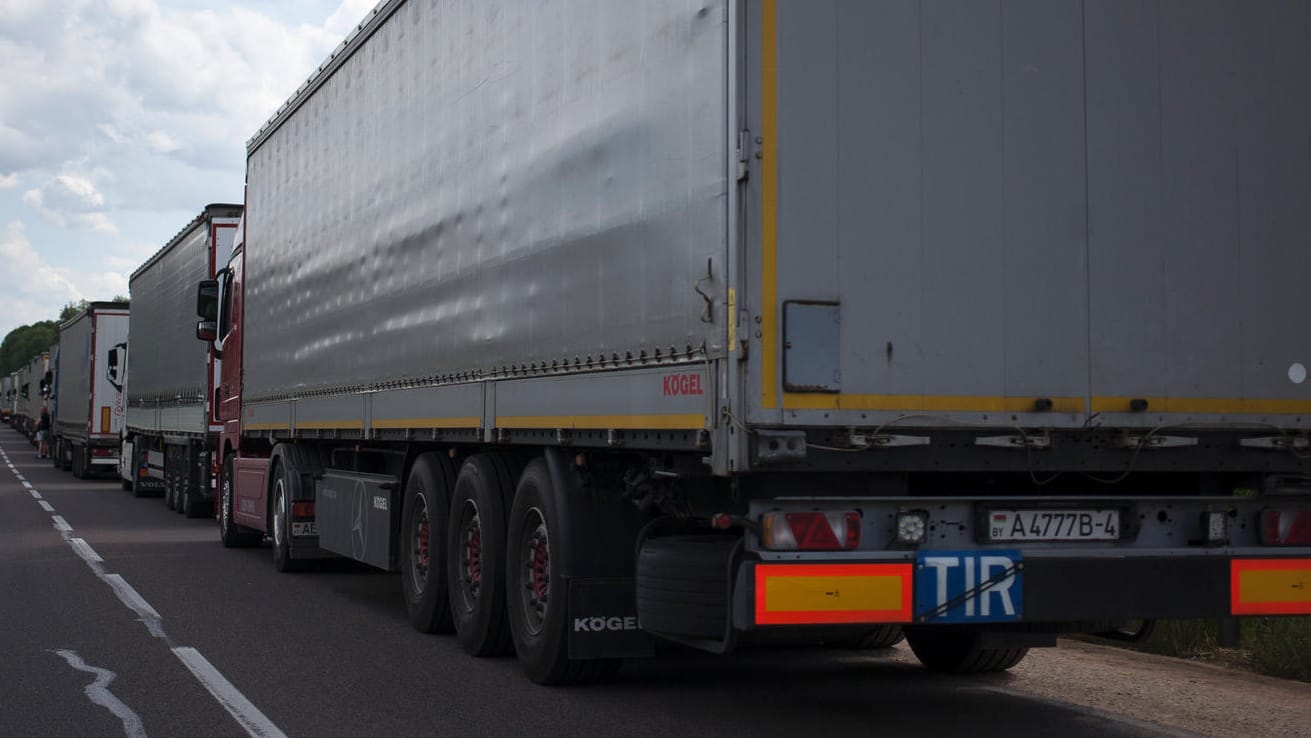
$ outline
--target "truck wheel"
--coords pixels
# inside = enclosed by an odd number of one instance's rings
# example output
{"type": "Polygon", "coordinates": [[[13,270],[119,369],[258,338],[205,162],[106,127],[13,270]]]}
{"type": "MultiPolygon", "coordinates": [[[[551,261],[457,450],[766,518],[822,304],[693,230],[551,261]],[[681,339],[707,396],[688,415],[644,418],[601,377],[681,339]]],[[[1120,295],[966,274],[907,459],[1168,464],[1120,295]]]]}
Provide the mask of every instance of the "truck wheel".
{"type": "Polygon", "coordinates": [[[76,444],[72,444],[71,454],[72,458],[72,473],[73,477],[79,479],[83,478],[83,463],[81,459],[82,453],[82,447],[76,444]]]}
{"type": "Polygon", "coordinates": [[[400,564],[403,595],[409,619],[415,629],[426,633],[451,632],[452,628],[444,539],[450,507],[450,491],[454,483],[454,470],[446,458],[434,453],[424,453],[417,458],[406,481],[400,543],[400,564]]]}
{"type": "Polygon", "coordinates": [[[552,560],[563,561],[576,542],[566,540],[558,531],[559,514],[548,469],[543,459],[537,459],[526,467],[515,493],[507,530],[506,584],[508,617],[515,651],[525,674],[534,682],[547,685],[596,683],[613,675],[623,663],[621,659],[570,659],[569,652],[567,581],[560,574],[552,575],[552,560]]]}
{"type": "Polygon", "coordinates": [[[730,566],[741,539],[735,536],[715,535],[685,535],[650,539],[644,542],[638,554],[637,573],[637,610],[641,627],[650,632],[685,638],[720,640],[729,632],[729,610],[730,566]]]}
{"type": "Polygon", "coordinates": [[[473,656],[505,655],[511,648],[505,605],[505,581],[504,570],[506,501],[513,493],[512,481],[505,460],[494,454],[479,454],[469,458],[462,466],[454,486],[448,528],[446,552],[451,611],[454,628],[463,648],[473,656]]]}
{"type": "Polygon", "coordinates": [[[291,553],[291,484],[290,475],[296,473],[289,465],[288,458],[285,456],[276,463],[272,475],[274,480],[271,515],[272,543],[272,552],[275,569],[280,572],[301,571],[304,567],[305,561],[293,559],[291,553]]]}
{"type": "Polygon", "coordinates": [[[824,644],[832,648],[852,650],[870,650],[891,648],[904,639],[904,633],[901,625],[891,624],[886,624],[871,627],[867,630],[853,633],[844,637],[829,641],[824,644]]]}
{"type": "Polygon", "coordinates": [[[979,646],[978,634],[966,632],[938,632],[913,630],[906,631],[906,638],[910,647],[923,666],[932,671],[943,673],[960,674],[990,673],[1007,670],[1018,664],[1028,652],[1028,648],[983,648],[979,646]]]}
{"type": "Polygon", "coordinates": [[[177,505],[178,512],[188,519],[196,516],[193,513],[194,501],[192,500],[190,480],[183,478],[179,480],[179,485],[177,505]]]}
{"type": "Polygon", "coordinates": [[[164,477],[164,492],[163,496],[165,505],[168,510],[174,510],[176,506],[175,499],[175,486],[173,476],[169,473],[166,462],[164,477]]]}
{"type": "Polygon", "coordinates": [[[258,544],[261,538],[257,532],[248,530],[235,523],[233,516],[234,497],[233,482],[234,458],[233,454],[227,454],[224,459],[222,471],[222,479],[220,487],[220,510],[219,523],[220,539],[225,548],[246,547],[258,544]]]}

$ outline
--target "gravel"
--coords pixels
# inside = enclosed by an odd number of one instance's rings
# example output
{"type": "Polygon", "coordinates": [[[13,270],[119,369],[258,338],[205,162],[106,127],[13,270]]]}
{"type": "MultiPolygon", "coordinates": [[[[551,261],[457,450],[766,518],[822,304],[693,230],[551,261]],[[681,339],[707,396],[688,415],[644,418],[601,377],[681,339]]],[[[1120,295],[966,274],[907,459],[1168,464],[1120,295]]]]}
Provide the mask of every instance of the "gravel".
{"type": "MultiPolygon", "coordinates": [[[[1278,736],[1282,738],[1311,738],[1311,684],[1277,679],[1222,666],[1135,652],[1113,647],[1062,639],[1057,649],[1033,649],[1024,661],[998,680],[989,682],[990,688],[1035,696],[1163,727],[1215,738],[1252,738],[1256,736],[1278,736]]],[[[904,643],[896,648],[893,659],[914,663],[914,657],[904,643]]]]}

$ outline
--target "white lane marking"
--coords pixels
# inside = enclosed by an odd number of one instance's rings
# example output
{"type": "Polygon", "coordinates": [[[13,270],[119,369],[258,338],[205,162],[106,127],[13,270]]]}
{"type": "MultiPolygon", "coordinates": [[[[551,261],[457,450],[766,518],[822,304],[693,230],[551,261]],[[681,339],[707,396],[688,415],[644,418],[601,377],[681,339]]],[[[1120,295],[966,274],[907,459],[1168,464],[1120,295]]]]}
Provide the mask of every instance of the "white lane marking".
{"type": "Polygon", "coordinates": [[[215,698],[242,726],[252,738],[286,738],[285,734],[274,724],[232,684],[196,649],[188,647],[178,647],[173,649],[174,654],[178,657],[215,698]]]}
{"type": "Polygon", "coordinates": [[[162,626],[162,616],[133,588],[118,574],[107,574],[103,578],[111,587],[122,602],[131,610],[139,616],[153,637],[166,639],[162,626]]]}
{"type": "Polygon", "coordinates": [[[69,541],[70,545],[78,555],[89,563],[103,563],[103,559],[83,538],[71,538],[69,541]]]}
{"type": "Polygon", "coordinates": [[[43,499],[39,492],[34,489],[28,490],[34,499],[39,500],[43,499]]]}
{"type": "MultiPolygon", "coordinates": [[[[285,734],[216,669],[197,649],[189,647],[173,647],[172,651],[220,704],[229,712],[252,738],[287,738],[285,734]]],[[[140,617],[152,636],[168,642],[168,638],[162,627],[162,617],[120,574],[107,574],[102,565],[105,561],[84,539],[71,536],[73,529],[62,516],[52,515],[53,524],[77,555],[84,559],[95,575],[111,587],[121,602],[140,617]]],[[[116,676],[113,672],[95,667],[87,667],[73,651],[58,651],[75,668],[99,675],[97,681],[85,690],[92,701],[106,707],[122,718],[129,738],[146,735],[139,718],[105,688],[116,676]],[[135,728],[128,724],[133,719],[135,728]]],[[[30,489],[34,499],[42,500],[36,489],[30,489]]]]}
{"type": "Polygon", "coordinates": [[[44,500],[40,500],[39,504],[43,509],[45,511],[49,513],[54,513],[55,511],[54,507],[44,500]]]}
{"type": "Polygon", "coordinates": [[[29,490],[33,490],[33,487],[29,481],[23,480],[22,482],[22,486],[29,490]]]}
{"type": "Polygon", "coordinates": [[[147,738],[142,720],[134,711],[109,691],[108,686],[117,676],[114,672],[107,669],[87,665],[75,651],[67,650],[58,650],[53,652],[60,656],[74,669],[95,675],[95,680],[83,690],[91,702],[105,708],[122,721],[125,735],[131,738],[147,738]]]}

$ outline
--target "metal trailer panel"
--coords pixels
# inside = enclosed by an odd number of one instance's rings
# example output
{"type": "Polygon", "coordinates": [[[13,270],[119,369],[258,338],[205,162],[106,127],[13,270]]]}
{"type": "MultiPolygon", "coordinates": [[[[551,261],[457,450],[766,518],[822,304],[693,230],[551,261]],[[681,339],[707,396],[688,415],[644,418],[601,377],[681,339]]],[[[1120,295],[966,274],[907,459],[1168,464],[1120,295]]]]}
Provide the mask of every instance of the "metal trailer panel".
{"type": "Polygon", "coordinates": [[[108,356],[116,345],[126,342],[130,312],[123,306],[108,304],[94,304],[60,327],[59,337],[56,387],[57,395],[52,403],[55,425],[61,435],[82,440],[99,437],[118,439],[124,417],[121,393],[111,382],[107,374],[108,356]]]}
{"type": "Polygon", "coordinates": [[[40,417],[40,411],[46,400],[41,391],[41,383],[50,367],[50,352],[44,352],[29,360],[27,367],[28,385],[28,396],[22,401],[23,413],[30,421],[33,428],[40,417]]]}
{"type": "Polygon", "coordinates": [[[29,391],[30,379],[30,364],[20,367],[15,374],[15,393],[12,407],[14,416],[26,416],[28,400],[26,395],[29,391]]]}
{"type": "Polygon", "coordinates": [[[1031,0],[878,3],[825,0],[750,6],[747,28],[749,128],[762,134],[749,185],[748,265],[745,303],[762,332],[751,344],[747,398],[751,422],[809,425],[982,422],[986,424],[1081,427],[1087,422],[1133,426],[1195,421],[1263,422],[1295,427],[1311,413],[1311,382],[1300,381],[1311,358],[1311,333],[1295,330],[1292,316],[1311,312],[1311,293],[1298,283],[1308,271],[1311,188],[1306,132],[1311,126],[1311,43],[1306,35],[1311,5],[1304,0],[1233,3],[1031,0]],[[831,340],[816,331],[837,304],[831,340]],[[1128,412],[1133,398],[1148,400],[1147,412],[1128,412]],[[1052,411],[1039,412],[1038,399],[1052,399],[1052,411]],[[789,377],[804,378],[792,392],[784,386],[789,377]]]}
{"type": "MultiPolygon", "coordinates": [[[[727,160],[726,101],[726,4],[679,0],[626,4],[590,0],[525,4],[498,0],[474,3],[389,2],[252,141],[249,148],[244,341],[245,400],[254,405],[313,393],[338,394],[500,376],[582,372],[619,366],[629,357],[686,363],[723,350],[725,285],[727,160]]],[[[377,403],[374,412],[390,407],[396,418],[428,417],[437,411],[377,403]]],[[[557,396],[552,414],[568,415],[576,397],[557,396]]],[[[263,424],[287,423],[277,409],[263,424]]]]}
{"type": "Polygon", "coordinates": [[[214,275],[215,249],[223,261],[230,252],[237,222],[241,214],[240,205],[210,205],[130,276],[132,306],[129,331],[130,340],[127,376],[128,427],[137,431],[160,433],[203,434],[210,429],[205,407],[210,385],[208,345],[195,339],[197,283],[214,275]],[[219,242],[211,245],[211,229],[219,242]]]}

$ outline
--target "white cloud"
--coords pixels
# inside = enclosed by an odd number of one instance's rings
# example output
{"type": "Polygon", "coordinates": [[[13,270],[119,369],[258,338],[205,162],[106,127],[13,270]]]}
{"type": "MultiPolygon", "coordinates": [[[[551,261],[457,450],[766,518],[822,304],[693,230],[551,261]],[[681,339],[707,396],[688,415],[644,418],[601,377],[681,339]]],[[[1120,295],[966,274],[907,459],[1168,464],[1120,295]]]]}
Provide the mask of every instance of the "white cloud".
{"type": "Polygon", "coordinates": [[[127,277],[207,202],[241,201],[245,167],[245,143],[374,6],[376,0],[229,0],[0,0],[0,201],[0,269],[0,291],[6,308],[0,312],[0,336],[19,323],[53,318],[69,299],[104,299],[127,292],[127,277]]]}
{"type": "Polygon", "coordinates": [[[74,175],[57,175],[54,180],[65,189],[68,193],[89,205],[98,207],[104,204],[104,197],[97,189],[94,183],[86,178],[74,175]]]}
{"type": "Polygon", "coordinates": [[[0,271],[0,287],[6,295],[33,297],[52,296],[59,305],[68,300],[83,299],[83,293],[65,276],[46,262],[33,248],[27,237],[23,223],[19,221],[9,222],[0,238],[0,256],[7,268],[0,271]]]}
{"type": "Polygon", "coordinates": [[[85,176],[70,174],[55,175],[45,187],[26,190],[23,194],[22,202],[49,222],[63,228],[75,228],[116,235],[119,231],[103,208],[106,199],[91,179],[85,176]]]}
{"type": "Polygon", "coordinates": [[[161,131],[155,131],[146,135],[145,140],[150,149],[157,153],[166,154],[171,153],[180,149],[181,145],[165,132],[161,131]]]}
{"type": "Polygon", "coordinates": [[[4,323],[0,328],[0,336],[19,325],[56,318],[62,306],[71,301],[85,300],[105,300],[128,293],[128,279],[111,258],[101,258],[78,269],[53,265],[33,247],[22,221],[10,221],[0,234],[0,259],[7,268],[0,270],[0,292],[6,296],[4,323]]]}

